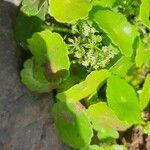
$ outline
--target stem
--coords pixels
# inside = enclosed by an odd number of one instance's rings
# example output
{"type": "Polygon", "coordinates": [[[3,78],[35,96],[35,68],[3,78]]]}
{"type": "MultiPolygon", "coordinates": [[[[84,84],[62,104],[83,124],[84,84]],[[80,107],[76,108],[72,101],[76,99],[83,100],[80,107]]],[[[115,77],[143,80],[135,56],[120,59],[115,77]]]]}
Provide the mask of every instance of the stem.
{"type": "Polygon", "coordinates": [[[67,33],[74,34],[71,29],[65,28],[64,27],[52,26],[44,25],[44,28],[49,29],[51,31],[62,32],[67,33]]]}

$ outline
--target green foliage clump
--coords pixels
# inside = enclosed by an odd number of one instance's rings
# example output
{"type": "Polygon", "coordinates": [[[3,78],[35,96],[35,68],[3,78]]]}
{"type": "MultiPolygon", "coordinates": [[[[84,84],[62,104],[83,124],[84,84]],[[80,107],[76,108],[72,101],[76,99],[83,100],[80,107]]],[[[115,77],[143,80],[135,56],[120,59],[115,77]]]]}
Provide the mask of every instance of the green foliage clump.
{"type": "Polygon", "coordinates": [[[150,104],[150,18],[150,0],[68,0],[58,1],[60,0],[36,0],[32,2],[28,0],[23,0],[21,8],[17,18],[15,31],[16,39],[25,50],[30,54],[28,58],[24,63],[21,73],[21,79],[28,89],[37,93],[49,92],[54,89],[57,89],[56,100],[52,110],[57,131],[63,142],[74,148],[82,150],[127,150],[126,145],[121,145],[117,144],[117,139],[120,138],[120,132],[124,132],[133,126],[140,128],[145,134],[150,135],[150,126],[149,117],[147,120],[142,116],[150,104]]]}

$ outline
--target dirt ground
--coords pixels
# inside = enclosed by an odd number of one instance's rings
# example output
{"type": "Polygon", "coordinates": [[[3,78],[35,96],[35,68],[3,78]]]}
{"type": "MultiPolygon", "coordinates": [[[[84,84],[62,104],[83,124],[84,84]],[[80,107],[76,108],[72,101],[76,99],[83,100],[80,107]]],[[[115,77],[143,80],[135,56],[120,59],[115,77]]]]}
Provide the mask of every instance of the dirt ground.
{"type": "MultiPolygon", "coordinates": [[[[131,128],[127,131],[121,135],[121,137],[118,141],[119,144],[125,144],[128,149],[131,150],[150,150],[150,137],[147,135],[143,133],[142,129],[140,129],[137,127],[133,127],[131,128]]],[[[147,109],[144,113],[144,117],[146,121],[150,120],[150,109],[147,109]]]]}

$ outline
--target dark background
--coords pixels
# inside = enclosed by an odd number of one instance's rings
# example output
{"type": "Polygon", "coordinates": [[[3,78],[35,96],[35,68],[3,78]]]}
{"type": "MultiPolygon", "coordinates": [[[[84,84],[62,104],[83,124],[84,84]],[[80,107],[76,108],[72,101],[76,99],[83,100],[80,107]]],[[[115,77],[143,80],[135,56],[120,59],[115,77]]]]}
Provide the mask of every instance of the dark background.
{"type": "Polygon", "coordinates": [[[53,120],[51,112],[51,108],[53,101],[52,94],[38,94],[32,93],[25,88],[21,83],[19,74],[20,70],[21,57],[21,50],[17,46],[14,37],[13,30],[17,13],[18,7],[21,0],[7,0],[9,1],[0,0],[0,150],[69,150],[66,146],[62,144],[56,134],[53,120]]]}

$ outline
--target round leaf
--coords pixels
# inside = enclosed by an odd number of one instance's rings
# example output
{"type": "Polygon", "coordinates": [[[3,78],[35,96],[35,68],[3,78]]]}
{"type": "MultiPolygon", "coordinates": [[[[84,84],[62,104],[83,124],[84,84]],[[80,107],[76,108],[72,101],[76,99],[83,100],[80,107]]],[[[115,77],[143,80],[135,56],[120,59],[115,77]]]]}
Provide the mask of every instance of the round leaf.
{"type": "Polygon", "coordinates": [[[58,71],[65,70],[69,70],[70,64],[68,54],[67,46],[64,41],[62,37],[57,33],[53,33],[48,30],[44,30],[46,31],[39,32],[34,34],[31,39],[28,40],[29,48],[34,56],[38,63],[42,63],[46,61],[47,57],[50,64],[50,66],[52,73],[57,73],[58,71]]]}
{"type": "Polygon", "coordinates": [[[80,19],[82,19],[88,16],[88,12],[90,11],[91,7],[91,5],[90,0],[50,0],[49,12],[50,14],[51,15],[57,20],[61,22],[71,22],[76,21],[80,19]]]}
{"type": "Polygon", "coordinates": [[[41,93],[45,92],[49,92],[51,89],[55,88],[55,85],[47,81],[47,79],[45,77],[44,71],[42,67],[38,66],[35,69],[34,64],[32,59],[27,59],[29,60],[25,61],[24,65],[24,69],[22,69],[21,74],[21,79],[24,84],[32,91],[41,93]]]}
{"type": "Polygon", "coordinates": [[[72,147],[76,148],[80,148],[85,147],[85,146],[90,144],[93,134],[92,127],[88,118],[85,112],[80,103],[76,104],[72,103],[69,103],[61,102],[60,101],[56,103],[53,108],[53,112],[56,126],[58,131],[59,136],[61,137],[64,142],[72,147]]]}
{"type": "Polygon", "coordinates": [[[119,136],[117,132],[118,131],[122,131],[127,129],[128,125],[125,123],[119,120],[117,116],[115,114],[112,109],[107,106],[106,103],[102,102],[99,102],[99,103],[91,105],[87,110],[87,113],[92,123],[94,128],[96,131],[100,131],[104,136],[105,133],[105,137],[103,136],[104,138],[110,137],[115,138],[117,138],[119,136]]]}
{"type": "Polygon", "coordinates": [[[108,80],[107,89],[107,93],[108,103],[109,105],[114,111],[117,115],[119,119],[123,121],[127,121],[130,124],[139,123],[141,118],[140,117],[139,101],[137,95],[137,94],[132,86],[127,83],[126,80],[120,78],[116,76],[111,76],[108,80]]]}

